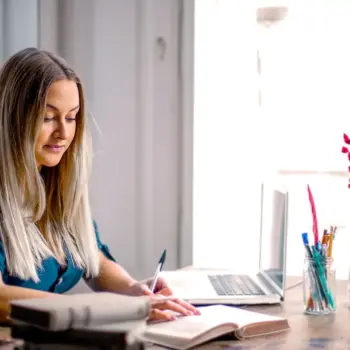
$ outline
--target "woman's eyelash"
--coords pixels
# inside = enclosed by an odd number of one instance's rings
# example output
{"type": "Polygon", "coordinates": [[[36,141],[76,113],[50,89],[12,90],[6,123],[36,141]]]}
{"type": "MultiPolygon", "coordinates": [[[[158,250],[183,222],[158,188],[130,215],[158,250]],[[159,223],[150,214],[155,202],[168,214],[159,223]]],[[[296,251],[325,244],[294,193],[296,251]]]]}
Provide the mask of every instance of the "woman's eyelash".
{"type": "MultiPolygon", "coordinates": [[[[51,121],[57,119],[54,117],[46,117],[45,116],[44,121],[51,121]]],[[[74,121],[77,119],[74,117],[69,117],[65,118],[67,121],[74,121]]]]}

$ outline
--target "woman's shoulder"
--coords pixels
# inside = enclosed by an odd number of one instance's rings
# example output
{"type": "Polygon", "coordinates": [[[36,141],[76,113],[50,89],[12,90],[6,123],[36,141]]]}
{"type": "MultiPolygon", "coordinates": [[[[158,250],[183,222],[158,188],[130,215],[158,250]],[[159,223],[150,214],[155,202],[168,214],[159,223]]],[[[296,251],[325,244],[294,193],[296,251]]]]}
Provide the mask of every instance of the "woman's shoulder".
{"type": "Polygon", "coordinates": [[[93,223],[96,236],[97,244],[100,251],[109,259],[113,261],[117,261],[115,259],[110,252],[108,245],[104,244],[101,239],[98,227],[96,220],[93,220],[93,223]]]}

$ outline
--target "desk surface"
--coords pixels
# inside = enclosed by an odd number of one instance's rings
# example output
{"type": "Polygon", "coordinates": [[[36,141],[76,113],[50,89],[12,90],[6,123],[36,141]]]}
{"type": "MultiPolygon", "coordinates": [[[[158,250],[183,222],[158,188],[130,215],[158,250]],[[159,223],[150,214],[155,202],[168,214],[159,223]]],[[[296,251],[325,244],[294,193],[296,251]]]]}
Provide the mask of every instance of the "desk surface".
{"type": "MultiPolygon", "coordinates": [[[[303,314],[302,291],[301,285],[287,291],[285,302],[280,306],[260,306],[248,307],[247,309],[274,315],[283,316],[288,318],[291,328],[289,331],[275,335],[264,337],[254,338],[250,340],[214,343],[207,346],[202,346],[201,349],[244,350],[256,349],[273,350],[296,349],[330,349],[334,350],[341,349],[350,349],[350,309],[348,308],[346,294],[347,281],[337,281],[337,309],[336,314],[328,316],[308,316],[303,314]]],[[[288,285],[292,285],[301,278],[288,278],[288,285]]]]}
{"type": "MultiPolygon", "coordinates": [[[[199,347],[203,350],[213,350],[217,349],[224,350],[248,350],[252,349],[277,350],[291,349],[295,350],[304,349],[325,349],[340,350],[350,349],[350,310],[347,303],[346,292],[347,281],[338,281],[337,286],[337,309],[336,314],[328,316],[307,316],[303,314],[302,291],[302,287],[296,287],[287,291],[285,301],[282,305],[274,306],[257,306],[247,308],[265,313],[287,317],[291,326],[290,330],[281,334],[241,341],[223,342],[212,343],[205,346],[199,347]]],[[[293,285],[301,278],[288,278],[287,285],[293,285]]],[[[9,334],[9,330],[5,328],[0,329],[0,335],[5,336],[9,334]]],[[[0,346],[0,350],[5,349],[11,349],[11,346],[0,346]]],[[[161,349],[158,347],[152,347],[152,349],[161,349]]]]}

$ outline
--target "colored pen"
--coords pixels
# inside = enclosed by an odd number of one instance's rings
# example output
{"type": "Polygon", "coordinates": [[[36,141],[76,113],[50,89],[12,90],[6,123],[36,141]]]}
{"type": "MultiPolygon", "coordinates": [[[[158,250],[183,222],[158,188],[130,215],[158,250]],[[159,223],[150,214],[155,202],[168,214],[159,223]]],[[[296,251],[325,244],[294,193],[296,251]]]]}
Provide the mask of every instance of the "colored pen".
{"type": "Polygon", "coordinates": [[[335,239],[336,232],[337,230],[337,226],[334,226],[333,229],[333,239],[335,239]]]}
{"type": "Polygon", "coordinates": [[[331,234],[329,235],[328,248],[328,257],[332,257],[333,241],[333,234],[331,234]]]}
{"type": "Polygon", "coordinates": [[[327,244],[323,244],[322,247],[322,252],[321,250],[322,254],[322,257],[325,258],[327,257],[327,244]]]}
{"type": "Polygon", "coordinates": [[[317,251],[319,251],[320,252],[322,247],[321,244],[320,240],[319,242],[318,240],[317,243],[316,247],[317,251]]]}
{"type": "Polygon", "coordinates": [[[309,200],[311,207],[312,216],[313,222],[314,243],[315,246],[317,246],[317,243],[319,239],[318,234],[318,223],[316,210],[314,198],[309,185],[307,185],[307,188],[309,200]]]}
{"type": "MultiPolygon", "coordinates": [[[[311,291],[312,289],[312,296],[313,300],[320,309],[323,310],[323,305],[322,301],[326,296],[323,294],[321,289],[322,287],[319,283],[316,272],[312,266],[312,264],[309,264],[309,266],[308,271],[309,269],[310,282],[312,286],[311,291]]],[[[305,249],[309,259],[313,262],[314,258],[308,241],[308,234],[303,232],[302,237],[305,249]]]]}
{"type": "Polygon", "coordinates": [[[306,249],[307,254],[310,259],[313,259],[313,257],[311,249],[309,245],[308,239],[308,235],[307,233],[303,233],[302,236],[303,241],[305,249],[306,249]]]}
{"type": "Polygon", "coordinates": [[[166,257],[166,250],[165,248],[159,260],[154,277],[150,288],[151,292],[154,292],[154,290],[156,286],[158,280],[159,274],[161,271],[165,261],[166,257]]]}
{"type": "Polygon", "coordinates": [[[334,301],[332,296],[327,285],[325,273],[321,263],[319,254],[316,249],[317,248],[313,247],[314,259],[315,259],[316,267],[316,275],[319,281],[321,289],[321,293],[322,293],[324,298],[325,298],[326,303],[332,307],[333,310],[335,307],[334,301]]]}
{"type": "Polygon", "coordinates": [[[322,240],[321,242],[322,246],[325,244],[326,244],[327,234],[327,230],[325,229],[324,228],[322,240]]]}

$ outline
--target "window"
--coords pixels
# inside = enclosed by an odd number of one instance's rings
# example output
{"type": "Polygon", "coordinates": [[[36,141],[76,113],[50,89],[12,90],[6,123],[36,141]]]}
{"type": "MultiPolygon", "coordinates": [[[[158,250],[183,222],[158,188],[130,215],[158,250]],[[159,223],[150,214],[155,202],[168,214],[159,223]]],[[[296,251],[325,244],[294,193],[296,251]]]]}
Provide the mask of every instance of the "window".
{"type": "Polygon", "coordinates": [[[340,275],[347,278],[347,234],[348,218],[347,159],[340,151],[342,144],[342,133],[350,130],[350,51],[347,46],[347,36],[350,31],[350,5],[343,1],[291,1],[286,4],[288,11],[284,19],[270,23],[257,23],[257,8],[269,4],[263,1],[259,3],[224,0],[196,1],[195,26],[194,184],[193,234],[194,238],[194,263],[199,265],[228,266],[256,266],[258,249],[257,237],[260,225],[260,182],[268,180],[284,184],[290,192],[288,255],[288,274],[301,275],[304,253],[301,243],[301,232],[311,231],[311,217],[306,188],[308,182],[314,193],[319,216],[320,230],[329,225],[341,225],[335,248],[338,260],[345,261],[343,270],[338,270],[340,275]]]}
{"type": "Polygon", "coordinates": [[[259,37],[259,49],[261,64],[261,72],[262,118],[267,121],[271,140],[269,152],[272,156],[276,170],[310,171],[339,171],[346,170],[345,157],[339,152],[342,141],[342,132],[349,130],[350,101],[350,51],[346,43],[350,27],[348,19],[350,12],[350,4],[343,2],[306,1],[288,5],[288,14],[284,20],[268,27],[260,26],[259,37]]]}

